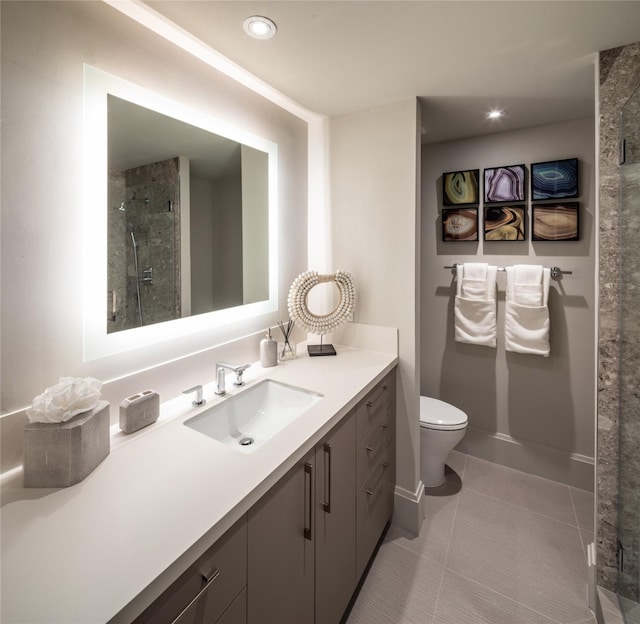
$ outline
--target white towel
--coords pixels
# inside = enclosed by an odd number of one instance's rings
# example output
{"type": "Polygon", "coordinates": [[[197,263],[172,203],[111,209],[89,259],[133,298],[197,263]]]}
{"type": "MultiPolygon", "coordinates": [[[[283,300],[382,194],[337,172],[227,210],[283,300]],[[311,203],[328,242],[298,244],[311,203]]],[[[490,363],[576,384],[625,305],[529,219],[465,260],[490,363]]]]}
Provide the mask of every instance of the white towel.
{"type": "Polygon", "coordinates": [[[507,280],[505,311],[505,350],[514,352],[541,355],[548,358],[550,351],[549,335],[550,323],[548,305],[550,270],[539,265],[516,265],[506,268],[507,280]]]}
{"type": "Polygon", "coordinates": [[[456,265],[456,275],[457,287],[454,308],[455,332],[455,341],[496,348],[496,281],[497,267],[490,266],[486,263],[465,263],[456,265]]]}

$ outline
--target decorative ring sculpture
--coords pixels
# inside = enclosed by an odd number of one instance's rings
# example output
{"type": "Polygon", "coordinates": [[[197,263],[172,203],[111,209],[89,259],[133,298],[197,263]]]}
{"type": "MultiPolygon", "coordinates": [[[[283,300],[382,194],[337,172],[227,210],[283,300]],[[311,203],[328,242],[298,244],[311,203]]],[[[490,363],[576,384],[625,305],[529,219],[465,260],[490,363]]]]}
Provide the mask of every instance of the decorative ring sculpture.
{"type": "Polygon", "coordinates": [[[338,271],[332,275],[321,275],[314,271],[306,271],[298,276],[294,281],[290,289],[288,299],[288,306],[289,314],[295,323],[310,333],[320,335],[329,333],[347,321],[353,311],[355,302],[355,287],[351,275],[344,271],[338,271]],[[339,302],[333,311],[325,315],[315,315],[307,308],[307,296],[313,287],[323,282],[334,282],[340,293],[340,298],[339,302]]]}

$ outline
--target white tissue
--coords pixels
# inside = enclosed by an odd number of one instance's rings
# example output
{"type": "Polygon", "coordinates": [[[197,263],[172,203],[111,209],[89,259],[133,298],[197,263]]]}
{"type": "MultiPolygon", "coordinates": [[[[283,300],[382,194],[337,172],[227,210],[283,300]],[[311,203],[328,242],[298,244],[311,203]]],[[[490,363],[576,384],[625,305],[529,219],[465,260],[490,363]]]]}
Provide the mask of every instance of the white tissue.
{"type": "Polygon", "coordinates": [[[61,377],[58,384],[48,388],[41,394],[34,398],[31,408],[27,408],[27,415],[30,422],[53,423],[65,422],[79,414],[94,409],[100,400],[100,391],[103,384],[99,380],[89,377],[83,378],[61,377]]]}

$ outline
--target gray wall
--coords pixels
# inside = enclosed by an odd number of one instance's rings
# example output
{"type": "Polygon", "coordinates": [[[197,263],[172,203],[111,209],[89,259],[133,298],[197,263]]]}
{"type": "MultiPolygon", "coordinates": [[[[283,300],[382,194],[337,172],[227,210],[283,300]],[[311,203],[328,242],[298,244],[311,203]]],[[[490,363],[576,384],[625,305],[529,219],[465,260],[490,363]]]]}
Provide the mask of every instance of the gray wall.
{"type": "MultiPolygon", "coordinates": [[[[616,554],[618,518],[619,377],[620,335],[620,279],[619,269],[621,260],[619,220],[620,201],[620,173],[619,162],[620,116],[622,108],[633,92],[640,84],[640,43],[600,53],[600,68],[599,103],[600,107],[599,208],[600,297],[599,340],[597,497],[597,540],[598,584],[610,590],[616,590],[616,554]]],[[[626,359],[629,370],[637,375],[640,357],[636,348],[634,357],[626,359]]],[[[638,549],[628,560],[638,559],[638,549]]],[[[637,461],[638,453],[636,445],[634,456],[637,461]]]]}
{"type": "Polygon", "coordinates": [[[468,413],[469,427],[463,446],[469,453],[586,489],[593,489],[595,341],[595,258],[594,254],[595,172],[594,119],[589,119],[424,146],[422,158],[421,393],[448,401],[468,413]],[[580,195],[580,240],[576,242],[532,242],[530,231],[525,242],[484,242],[480,231],[480,242],[441,242],[442,172],[474,169],[499,166],[543,161],[579,157],[580,195]],[[558,266],[574,273],[552,283],[549,301],[551,325],[551,357],[505,353],[502,335],[506,275],[498,272],[498,349],[456,343],[453,338],[453,305],[455,286],[451,272],[443,267],[464,261],[477,261],[504,266],[520,263],[558,266]]]}
{"type": "Polygon", "coordinates": [[[399,353],[396,427],[397,436],[396,507],[393,521],[416,533],[421,523],[419,501],[422,496],[419,475],[419,427],[418,423],[419,335],[418,311],[420,214],[419,145],[420,111],[416,98],[407,100],[332,119],[330,125],[331,226],[332,270],[341,269],[351,272],[355,279],[357,292],[356,322],[397,327],[399,331],[399,353]]]}

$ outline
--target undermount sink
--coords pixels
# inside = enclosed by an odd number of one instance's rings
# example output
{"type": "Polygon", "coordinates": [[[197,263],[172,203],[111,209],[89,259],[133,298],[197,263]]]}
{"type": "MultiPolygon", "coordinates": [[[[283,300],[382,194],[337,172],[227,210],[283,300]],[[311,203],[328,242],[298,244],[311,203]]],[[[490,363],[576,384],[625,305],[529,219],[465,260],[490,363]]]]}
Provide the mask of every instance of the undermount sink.
{"type": "Polygon", "coordinates": [[[323,396],[317,393],[271,380],[264,380],[234,395],[225,397],[222,402],[185,421],[185,425],[211,438],[245,452],[250,452],[258,448],[320,400],[323,396]]]}

